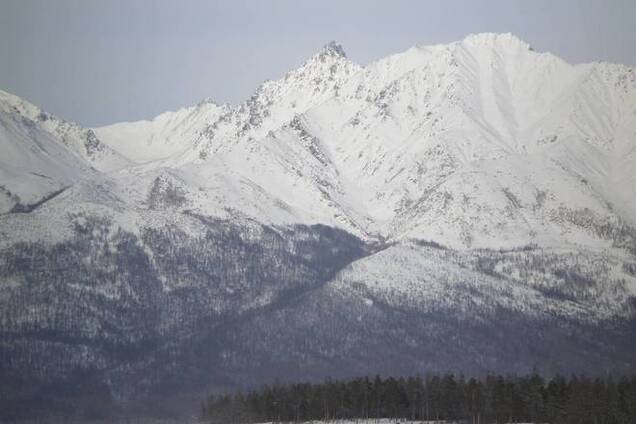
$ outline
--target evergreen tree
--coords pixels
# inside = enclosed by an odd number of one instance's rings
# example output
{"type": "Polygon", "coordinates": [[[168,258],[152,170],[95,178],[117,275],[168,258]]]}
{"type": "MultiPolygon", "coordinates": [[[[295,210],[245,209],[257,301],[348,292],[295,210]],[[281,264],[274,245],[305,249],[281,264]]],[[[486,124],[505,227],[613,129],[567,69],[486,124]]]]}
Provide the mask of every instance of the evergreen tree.
{"type": "Polygon", "coordinates": [[[203,418],[212,422],[227,423],[272,422],[299,422],[313,420],[384,418],[419,420],[459,420],[471,424],[521,422],[549,422],[555,424],[636,424],[636,378],[623,378],[616,382],[611,377],[593,380],[578,376],[567,378],[557,376],[546,382],[542,377],[535,373],[528,376],[515,377],[491,375],[482,380],[458,378],[451,374],[439,376],[400,378],[360,378],[344,381],[330,380],[317,384],[309,383],[265,386],[258,390],[208,397],[202,408],[203,418]]]}

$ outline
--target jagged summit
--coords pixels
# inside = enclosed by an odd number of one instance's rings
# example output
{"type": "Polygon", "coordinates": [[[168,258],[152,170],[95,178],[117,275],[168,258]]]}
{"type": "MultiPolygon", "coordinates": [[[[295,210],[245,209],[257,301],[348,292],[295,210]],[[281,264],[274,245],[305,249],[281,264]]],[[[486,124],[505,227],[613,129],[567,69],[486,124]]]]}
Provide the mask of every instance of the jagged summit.
{"type": "Polygon", "coordinates": [[[334,62],[350,62],[342,46],[337,41],[330,41],[321,48],[306,61],[303,66],[320,66],[334,62]]]}
{"type": "MultiPolygon", "coordinates": [[[[337,41],[330,41],[308,58],[298,70],[302,70],[304,68],[317,68],[324,71],[324,67],[329,67],[335,64],[340,65],[352,63],[346,54],[342,46],[337,41]]],[[[290,71],[294,72],[295,70],[290,71]]]]}
{"type": "Polygon", "coordinates": [[[333,40],[328,43],[321,49],[319,54],[324,54],[346,58],[347,56],[341,44],[333,40]]]}

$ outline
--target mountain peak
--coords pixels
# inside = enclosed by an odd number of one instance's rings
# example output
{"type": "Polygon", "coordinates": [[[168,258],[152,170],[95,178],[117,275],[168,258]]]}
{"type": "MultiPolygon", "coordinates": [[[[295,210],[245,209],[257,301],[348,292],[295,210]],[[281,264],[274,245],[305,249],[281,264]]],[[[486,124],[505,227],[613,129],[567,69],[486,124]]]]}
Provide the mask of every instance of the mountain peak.
{"type": "Polygon", "coordinates": [[[492,47],[496,46],[507,47],[507,48],[514,47],[530,50],[532,49],[529,43],[524,41],[512,33],[496,33],[487,32],[481,33],[471,34],[465,37],[463,41],[465,43],[475,45],[479,45],[492,47]]]}
{"type": "Polygon", "coordinates": [[[337,57],[346,58],[347,56],[341,44],[333,40],[328,43],[324,45],[320,51],[318,52],[318,56],[321,57],[328,56],[333,57],[337,57]]]}
{"type": "Polygon", "coordinates": [[[337,41],[330,41],[305,61],[302,67],[321,67],[326,64],[330,66],[335,63],[342,62],[350,62],[342,46],[337,41]]]}

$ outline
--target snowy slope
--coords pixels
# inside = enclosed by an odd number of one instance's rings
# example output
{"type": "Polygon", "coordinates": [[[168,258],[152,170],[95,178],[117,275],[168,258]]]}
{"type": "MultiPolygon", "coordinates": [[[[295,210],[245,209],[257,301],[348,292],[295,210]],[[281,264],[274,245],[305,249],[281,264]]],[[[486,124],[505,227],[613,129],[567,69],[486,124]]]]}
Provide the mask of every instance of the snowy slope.
{"type": "Polygon", "coordinates": [[[80,180],[93,177],[100,171],[105,172],[120,169],[130,165],[129,161],[105,145],[97,138],[92,130],[83,129],[72,123],[64,121],[43,111],[29,103],[11,94],[0,91],[0,179],[0,212],[5,213],[12,210],[21,211],[27,210],[80,180]]]}
{"type": "Polygon", "coordinates": [[[31,205],[56,192],[69,186],[78,180],[90,174],[89,164],[80,160],[49,133],[14,107],[13,98],[0,91],[0,172],[0,213],[5,213],[17,207],[31,205]]]}
{"type": "Polygon", "coordinates": [[[97,136],[112,148],[135,162],[144,162],[167,158],[184,150],[193,144],[199,134],[208,124],[217,120],[226,110],[227,106],[218,106],[210,101],[203,101],[197,105],[179,110],[175,112],[166,112],[149,121],[127,122],[115,124],[93,129],[97,136]]]}
{"type": "Polygon", "coordinates": [[[23,121],[26,125],[48,133],[50,137],[56,140],[65,147],[81,161],[84,161],[97,170],[103,172],[108,172],[129,166],[132,163],[103,143],[96,135],[93,130],[82,128],[74,123],[66,121],[46,112],[18,97],[0,90],[0,111],[3,115],[23,121]]]}

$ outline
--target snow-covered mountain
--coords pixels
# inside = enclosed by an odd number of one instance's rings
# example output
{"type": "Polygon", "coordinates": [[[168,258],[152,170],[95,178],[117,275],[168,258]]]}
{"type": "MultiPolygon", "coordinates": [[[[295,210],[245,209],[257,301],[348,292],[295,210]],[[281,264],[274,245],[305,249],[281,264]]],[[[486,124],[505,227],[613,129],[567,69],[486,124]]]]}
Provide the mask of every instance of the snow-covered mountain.
{"type": "Polygon", "coordinates": [[[610,245],[592,228],[608,224],[633,224],[636,213],[636,76],[632,68],[604,63],[570,65],[548,53],[535,53],[528,44],[509,34],[478,34],[448,45],[419,46],[362,67],[348,60],[340,46],[332,42],[297,69],[278,80],[265,82],[246,103],[235,106],[207,103],[158,116],[154,121],[118,124],[93,130],[105,143],[143,164],[161,158],[147,167],[184,170],[192,181],[212,181],[222,177],[230,190],[202,188],[188,200],[205,211],[203,196],[214,194],[214,203],[244,211],[253,218],[277,221],[281,214],[287,222],[319,222],[371,237],[390,239],[422,238],[453,247],[512,247],[535,243],[543,245],[570,243],[592,246],[610,245]],[[236,200],[237,191],[257,190],[261,195],[236,200]]]}
{"type": "MultiPolygon", "coordinates": [[[[477,34],[451,44],[416,47],[363,66],[351,62],[334,41],[278,80],[264,82],[249,100],[237,105],[218,105],[209,100],[150,120],[85,129],[52,116],[16,97],[0,91],[0,333],[1,377],[18,385],[34,380],[44,387],[87,377],[118,400],[160,390],[179,391],[268,381],[380,372],[398,374],[446,370],[482,373],[489,371],[633,372],[635,367],[636,249],[636,75],[633,67],[604,63],[572,65],[548,53],[539,53],[511,34],[477,34]]],[[[28,398],[33,393],[16,391],[15,398],[28,398]]]]}
{"type": "Polygon", "coordinates": [[[98,173],[126,167],[131,162],[98,140],[93,131],[59,119],[43,111],[29,103],[13,95],[0,90],[0,213],[12,211],[22,212],[47,199],[79,181],[93,177],[98,173]]]}

